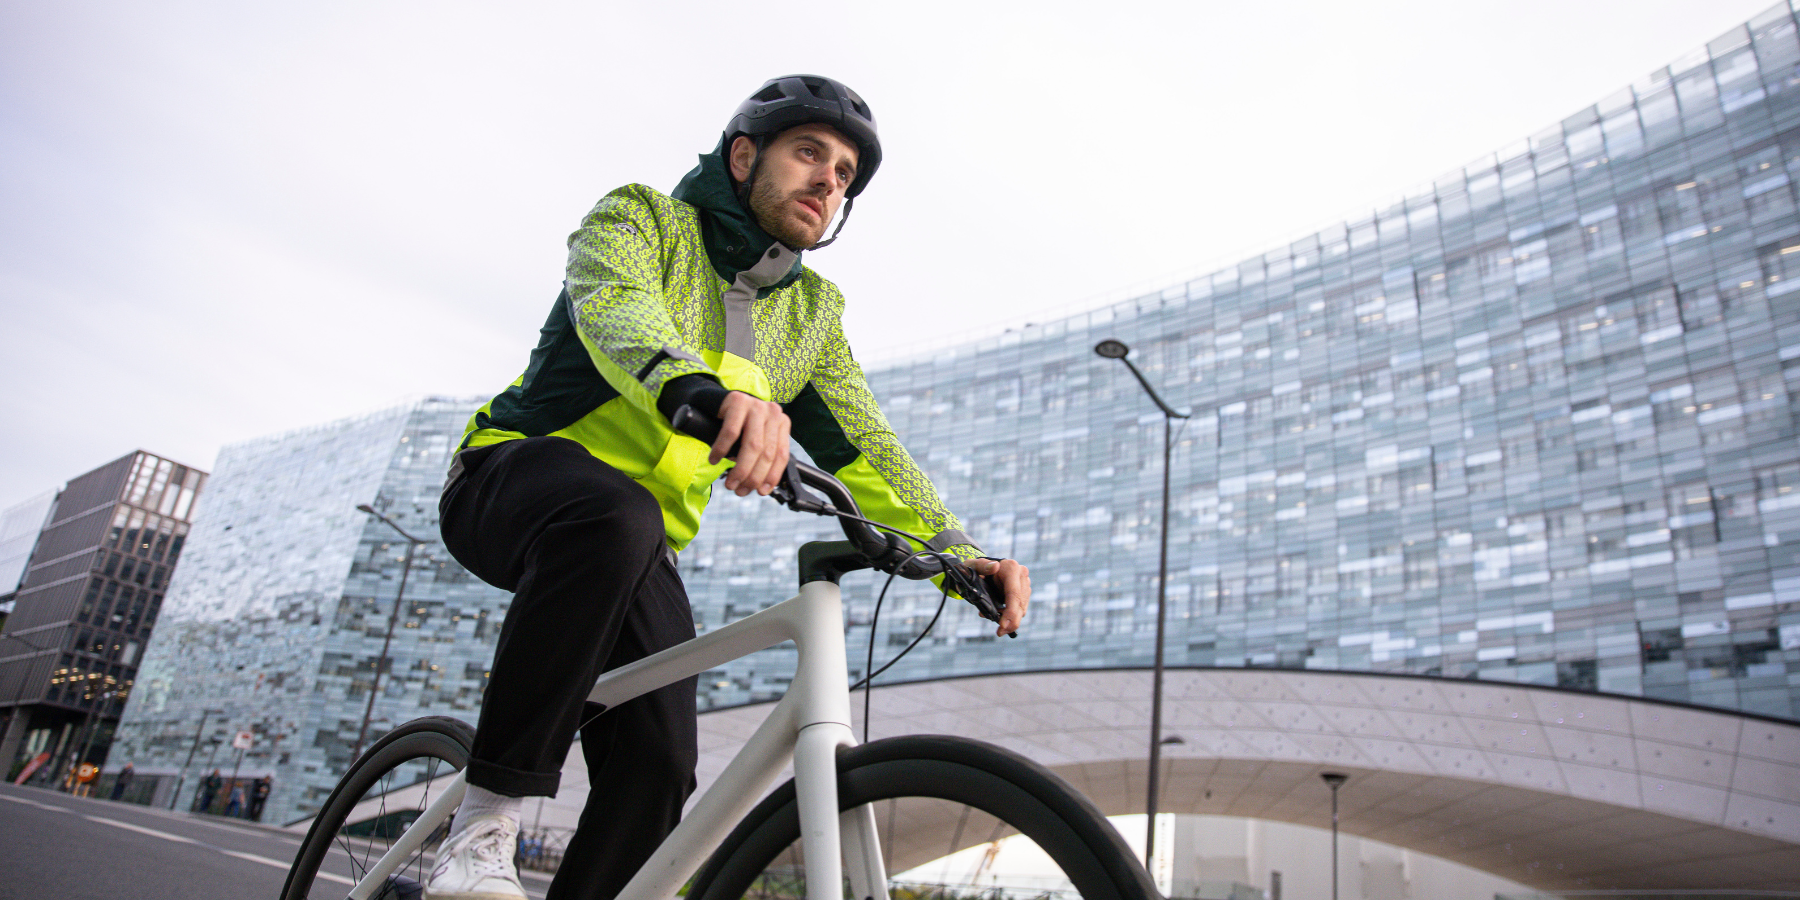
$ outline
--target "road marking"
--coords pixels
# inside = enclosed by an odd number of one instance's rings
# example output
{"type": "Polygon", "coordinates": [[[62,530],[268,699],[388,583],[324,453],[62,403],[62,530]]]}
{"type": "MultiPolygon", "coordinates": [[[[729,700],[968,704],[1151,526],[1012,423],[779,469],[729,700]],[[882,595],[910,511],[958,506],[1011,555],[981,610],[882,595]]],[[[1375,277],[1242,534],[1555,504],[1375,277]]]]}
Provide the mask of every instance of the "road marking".
{"type": "MultiPolygon", "coordinates": [[[[81,815],[86,820],[178,843],[190,844],[215,850],[224,855],[282,870],[287,870],[292,866],[290,862],[276,860],[250,853],[225,849],[191,838],[114,819],[90,815],[81,815]]],[[[0,794],[0,798],[50,811],[67,812],[72,810],[23,798],[0,794]]],[[[353,887],[357,882],[350,878],[321,870],[314,876],[319,880],[331,882],[353,887]]],[[[217,828],[265,837],[270,836],[248,829],[241,829],[205,822],[197,822],[217,828]]],[[[289,843],[300,843],[280,836],[289,843]]]]}
{"type": "MultiPolygon", "coordinates": [[[[209,846],[193,839],[108,818],[83,815],[84,819],[148,835],[175,842],[209,846]]],[[[224,855],[284,870],[290,869],[290,863],[271,859],[254,854],[212,847],[224,855]]],[[[354,886],[357,882],[331,873],[319,872],[316,877],[322,879],[347,885],[354,886]]]]}
{"type": "MultiPolygon", "coordinates": [[[[279,869],[286,870],[290,868],[291,863],[272,859],[254,854],[243,852],[227,850],[220,850],[226,855],[279,869]]],[[[316,878],[352,886],[356,884],[354,880],[331,873],[321,871],[316,874],[316,878]]]]}
{"type": "Polygon", "coordinates": [[[299,840],[274,832],[270,829],[260,829],[236,826],[208,820],[209,817],[196,816],[183,817],[183,820],[192,824],[252,837],[261,838],[273,837],[296,846],[302,844],[299,840]]]}
{"type": "Polygon", "coordinates": [[[32,800],[0,794],[0,799],[8,800],[33,806],[44,810],[62,812],[71,812],[68,809],[51,805],[40,803],[32,800]]]}
{"type": "Polygon", "coordinates": [[[190,838],[140,826],[122,821],[84,814],[83,818],[94,822],[104,824],[179,843],[197,844],[198,842],[190,838]]]}

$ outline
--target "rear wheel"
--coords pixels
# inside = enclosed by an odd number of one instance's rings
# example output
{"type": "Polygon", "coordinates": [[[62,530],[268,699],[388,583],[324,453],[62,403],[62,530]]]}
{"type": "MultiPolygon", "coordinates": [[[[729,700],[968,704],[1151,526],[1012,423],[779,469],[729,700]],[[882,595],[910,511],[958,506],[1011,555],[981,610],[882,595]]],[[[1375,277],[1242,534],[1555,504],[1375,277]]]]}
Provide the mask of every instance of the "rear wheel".
{"type": "MultiPolygon", "coordinates": [[[[379,739],[352,766],[321,808],[301,847],[281,895],[282,900],[341,900],[419,816],[467,763],[475,732],[467,723],[448,717],[428,717],[408,722],[379,739]]],[[[448,829],[448,821],[393,875],[375,900],[414,900],[429,873],[427,854],[434,850],[448,829]]]]}
{"type": "MultiPolygon", "coordinates": [[[[966,848],[1022,834],[1061,874],[1033,884],[999,885],[1041,892],[1071,892],[1089,900],[1161,900],[1151,880],[1115,830],[1092,804],[1046,768],[992,744],[944,736],[908,736],[879,741],[840,752],[838,786],[841,810],[872,803],[890,881],[898,873],[966,848]]],[[[805,896],[804,867],[793,781],[773,792],[746,817],[700,870],[688,895],[691,900],[774,900],[805,896]]],[[[993,859],[992,852],[961,871],[927,872],[930,881],[960,883],[993,859]]],[[[958,894],[996,887],[985,881],[953,888],[958,894]]]]}

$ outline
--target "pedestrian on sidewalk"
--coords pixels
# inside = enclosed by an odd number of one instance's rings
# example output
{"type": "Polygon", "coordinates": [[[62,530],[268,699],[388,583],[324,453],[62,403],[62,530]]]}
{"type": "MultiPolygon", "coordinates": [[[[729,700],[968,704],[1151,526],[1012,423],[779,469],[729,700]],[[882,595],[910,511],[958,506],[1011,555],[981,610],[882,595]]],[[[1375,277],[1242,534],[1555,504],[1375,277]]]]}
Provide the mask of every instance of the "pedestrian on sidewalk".
{"type": "Polygon", "coordinates": [[[252,821],[260,821],[264,806],[272,788],[272,776],[266,775],[253,782],[249,803],[248,818],[252,821]]]}
{"type": "Polygon", "coordinates": [[[116,776],[110,798],[114,801],[120,801],[134,779],[134,767],[132,763],[127,763],[116,776]]]}
{"type": "Polygon", "coordinates": [[[234,780],[224,812],[224,816],[234,818],[239,816],[243,809],[245,800],[245,792],[242,784],[234,780]]]}
{"type": "Polygon", "coordinates": [[[210,812],[211,808],[219,790],[223,785],[223,780],[220,769],[215,768],[212,773],[202,779],[197,789],[194,810],[203,813],[210,812]]]}

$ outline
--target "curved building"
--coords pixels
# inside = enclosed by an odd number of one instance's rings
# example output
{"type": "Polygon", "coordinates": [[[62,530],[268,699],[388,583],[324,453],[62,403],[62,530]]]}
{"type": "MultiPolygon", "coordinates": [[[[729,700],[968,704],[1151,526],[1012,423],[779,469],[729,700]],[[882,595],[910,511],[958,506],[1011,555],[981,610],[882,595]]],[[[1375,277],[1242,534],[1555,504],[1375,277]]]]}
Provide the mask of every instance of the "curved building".
{"type": "MultiPolygon", "coordinates": [[[[1030,563],[1037,593],[1026,639],[997,644],[960,608],[886,677],[896,681],[1026,669],[1137,666],[1151,662],[1161,478],[1161,417],[1126,371],[1090,351],[1098,340],[1118,337],[1170,403],[1193,410],[1174,453],[1167,653],[1170,665],[1400,672],[1548,685],[1682,701],[1788,718],[1800,715],[1800,483],[1795,394],[1800,383],[1800,229],[1791,174],[1800,167],[1800,48],[1785,4],[1597,104],[1404,200],[1213,274],[1116,305],[877,369],[869,377],[892,422],[985,549],[1030,563]]],[[[723,495],[682,561],[703,628],[744,616],[790,588],[796,531],[832,537],[832,525],[723,495]]],[[[717,706],[766,698],[779,689],[788,664],[777,654],[704,681],[702,702],[717,706]]],[[[937,601],[911,588],[882,611],[879,658],[929,620],[937,601]]],[[[862,579],[847,586],[858,598],[849,646],[864,647],[875,588],[862,579]]]]}
{"type": "MultiPolygon", "coordinates": [[[[1142,810],[1148,678],[1078,670],[1144,668],[1153,660],[1163,420],[1127,372],[1091,349],[1118,338],[1168,401],[1193,412],[1174,449],[1166,646],[1171,690],[1163,810],[1321,825],[1324,769],[1350,772],[1359,793],[1344,830],[1465,863],[1542,890],[1800,887],[1800,443],[1800,216],[1792,180],[1800,168],[1800,44],[1786,3],[1595,105],[1395,203],[1215,273],[1102,309],[873,369],[869,378],[894,425],[986,550],[1031,564],[1037,596],[1020,641],[1000,641],[960,603],[884,680],[873,705],[873,734],[945,729],[980,734],[1047,760],[1114,814],[1142,810]],[[1430,715],[1374,697],[1436,676],[1430,715]],[[1049,724],[1044,710],[1063,707],[1079,722],[1112,726],[1100,741],[1049,724]],[[1605,725],[1557,719],[1556,706],[1609,711],[1605,725]]],[[[740,618],[790,590],[795,537],[834,538],[834,527],[760,501],[721,496],[682,562],[703,628],[740,618]]],[[[894,589],[870,634],[879,582],[847,578],[854,670],[872,639],[879,666],[931,620],[938,598],[915,586],[894,589]]],[[[792,655],[779,649],[702,676],[702,702],[720,735],[733,735],[784,687],[792,655]]]]}

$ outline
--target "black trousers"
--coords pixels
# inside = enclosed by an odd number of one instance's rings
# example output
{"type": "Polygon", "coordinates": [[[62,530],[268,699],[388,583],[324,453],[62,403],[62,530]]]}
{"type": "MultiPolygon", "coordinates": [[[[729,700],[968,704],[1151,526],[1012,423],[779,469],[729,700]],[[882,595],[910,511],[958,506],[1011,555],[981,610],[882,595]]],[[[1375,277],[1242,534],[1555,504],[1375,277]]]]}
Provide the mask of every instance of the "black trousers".
{"type": "Polygon", "coordinates": [[[697,678],[686,679],[602,712],[584,699],[600,674],[696,636],[689,604],[666,543],[661,510],[648,491],[574,442],[554,436],[509,441],[461,453],[464,471],[447,486],[440,505],[442,541],[458,562],[487,583],[516,593],[503,622],[466,775],[470,784],[508,796],[554,796],[568,749],[578,727],[592,791],[546,900],[613,898],[679,820],[683,804],[695,788],[697,678]]]}

